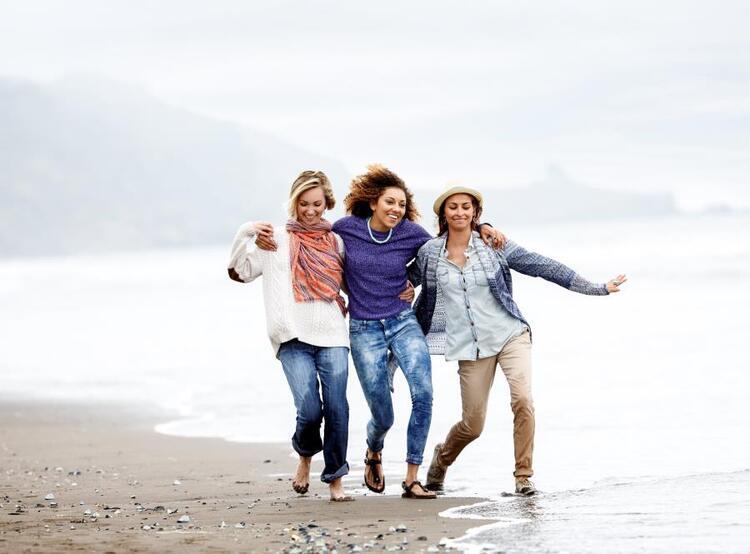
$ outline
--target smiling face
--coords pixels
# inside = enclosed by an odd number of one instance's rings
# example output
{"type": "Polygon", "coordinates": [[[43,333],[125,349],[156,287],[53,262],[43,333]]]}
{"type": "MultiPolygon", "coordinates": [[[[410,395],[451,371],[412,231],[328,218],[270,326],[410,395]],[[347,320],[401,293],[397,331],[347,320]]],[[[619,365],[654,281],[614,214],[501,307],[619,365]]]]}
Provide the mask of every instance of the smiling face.
{"type": "Polygon", "coordinates": [[[308,225],[316,224],[320,222],[326,208],[326,201],[324,193],[321,187],[317,186],[307,190],[300,194],[297,200],[296,211],[296,217],[299,222],[308,225]]]}
{"type": "Polygon", "coordinates": [[[443,205],[443,212],[449,231],[462,231],[468,228],[472,228],[472,223],[476,214],[475,204],[476,200],[471,195],[460,193],[449,196],[445,201],[443,205]]]}
{"type": "Polygon", "coordinates": [[[406,209],[407,202],[405,193],[402,189],[395,187],[387,187],[377,199],[369,204],[372,211],[371,227],[376,230],[381,231],[387,231],[393,228],[403,219],[406,209]]]}

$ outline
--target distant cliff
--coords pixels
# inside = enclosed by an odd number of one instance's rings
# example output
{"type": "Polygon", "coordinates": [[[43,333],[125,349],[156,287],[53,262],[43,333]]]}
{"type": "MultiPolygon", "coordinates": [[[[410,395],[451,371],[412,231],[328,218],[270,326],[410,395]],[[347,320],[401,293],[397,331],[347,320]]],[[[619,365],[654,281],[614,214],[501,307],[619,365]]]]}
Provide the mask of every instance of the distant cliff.
{"type": "MultiPolygon", "coordinates": [[[[67,80],[46,86],[0,79],[0,256],[41,255],[218,243],[228,243],[238,224],[249,219],[283,220],[283,207],[292,179],[304,168],[324,169],[333,181],[339,201],[334,217],[342,213],[341,204],[351,177],[339,162],[285,143],[271,135],[170,107],[137,88],[106,81],[86,79],[67,80]]],[[[536,223],[664,215],[675,212],[675,202],[670,194],[639,194],[593,188],[576,183],[554,168],[545,180],[524,188],[491,189],[484,186],[486,220],[500,223],[536,223]]],[[[432,203],[439,190],[415,192],[427,228],[433,228],[432,203]]]]}
{"type": "Polygon", "coordinates": [[[0,79],[0,255],[38,255],[228,242],[239,223],[251,218],[283,219],[282,206],[294,177],[301,169],[312,168],[325,170],[341,191],[350,177],[339,162],[299,149],[269,135],[170,107],[141,91],[110,82],[77,80],[42,86],[0,79]]]}
{"type": "MultiPolygon", "coordinates": [[[[590,187],[573,181],[559,168],[551,167],[545,179],[526,187],[514,188],[496,188],[480,187],[484,200],[484,214],[488,221],[515,223],[551,223],[569,221],[599,220],[638,217],[664,216],[677,212],[675,198],[669,193],[635,193],[590,187]]],[[[418,191],[417,199],[422,209],[425,225],[430,225],[434,218],[432,214],[432,203],[439,191],[418,191]]]]}

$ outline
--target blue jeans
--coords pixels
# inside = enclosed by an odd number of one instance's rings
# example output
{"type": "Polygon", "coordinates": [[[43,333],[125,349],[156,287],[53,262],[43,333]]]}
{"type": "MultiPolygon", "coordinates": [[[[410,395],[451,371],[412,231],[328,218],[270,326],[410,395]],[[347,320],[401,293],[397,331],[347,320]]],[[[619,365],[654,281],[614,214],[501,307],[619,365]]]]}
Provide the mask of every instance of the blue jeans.
{"type": "Polygon", "coordinates": [[[311,457],[322,450],[325,464],[320,480],[329,483],[347,474],[349,469],[346,457],[348,442],[348,429],[349,409],[346,394],[348,371],[348,349],[344,347],[317,347],[295,339],[281,344],[278,354],[292,394],[297,413],[295,433],[292,438],[293,449],[302,457],[311,457]],[[325,419],[323,441],[320,436],[320,426],[325,419]],[[322,399],[319,391],[322,387],[322,399]]]}
{"type": "Polygon", "coordinates": [[[408,427],[406,463],[421,464],[431,421],[433,394],[431,376],[431,362],[425,338],[412,309],[408,309],[393,317],[382,320],[364,320],[350,319],[350,337],[352,358],[372,416],[367,426],[367,444],[371,451],[379,452],[383,449],[385,436],[393,424],[394,418],[387,363],[389,350],[393,353],[407,380],[412,400],[412,409],[408,427]]]}

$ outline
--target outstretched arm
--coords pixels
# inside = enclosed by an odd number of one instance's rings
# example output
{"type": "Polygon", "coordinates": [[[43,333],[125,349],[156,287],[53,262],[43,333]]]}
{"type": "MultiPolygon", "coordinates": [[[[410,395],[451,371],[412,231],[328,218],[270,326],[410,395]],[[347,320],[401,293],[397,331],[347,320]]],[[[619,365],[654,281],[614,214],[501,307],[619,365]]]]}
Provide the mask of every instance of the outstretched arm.
{"type": "Polygon", "coordinates": [[[508,239],[503,252],[510,268],[526,275],[542,278],[577,293],[591,295],[605,295],[619,291],[619,286],[627,280],[625,276],[621,275],[611,280],[607,283],[594,283],[589,281],[569,267],[555,260],[534,252],[527,250],[508,239]]]}

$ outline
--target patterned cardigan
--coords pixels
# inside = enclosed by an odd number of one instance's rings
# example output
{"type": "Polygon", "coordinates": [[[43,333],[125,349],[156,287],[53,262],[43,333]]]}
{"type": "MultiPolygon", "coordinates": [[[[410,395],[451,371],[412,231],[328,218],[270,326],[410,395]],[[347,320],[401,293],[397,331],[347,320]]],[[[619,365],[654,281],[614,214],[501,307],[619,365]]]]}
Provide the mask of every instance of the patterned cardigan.
{"type": "MultiPolygon", "coordinates": [[[[478,253],[481,264],[487,276],[489,287],[494,297],[509,313],[530,327],[512,297],[512,288],[511,269],[530,276],[543,278],[574,292],[590,295],[608,295],[606,284],[597,284],[590,282],[562,263],[525,249],[509,239],[502,250],[495,250],[485,244],[480,238],[478,233],[474,232],[471,239],[478,253]]],[[[446,314],[441,290],[437,282],[437,270],[438,260],[448,238],[444,235],[430,240],[421,247],[415,260],[409,267],[409,278],[415,286],[422,285],[422,289],[414,305],[417,319],[426,337],[430,354],[444,354],[446,339],[446,314]]]]}

